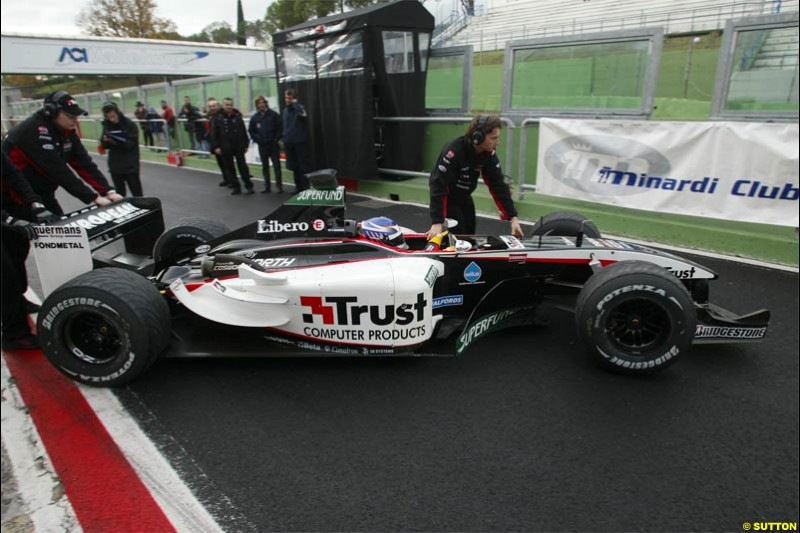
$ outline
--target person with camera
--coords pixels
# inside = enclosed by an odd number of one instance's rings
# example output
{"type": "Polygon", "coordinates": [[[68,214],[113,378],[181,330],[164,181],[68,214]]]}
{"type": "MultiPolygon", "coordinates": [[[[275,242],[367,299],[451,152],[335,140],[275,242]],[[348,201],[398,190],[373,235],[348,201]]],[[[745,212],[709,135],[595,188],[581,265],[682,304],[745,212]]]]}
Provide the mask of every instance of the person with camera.
{"type": "Polygon", "coordinates": [[[100,142],[102,147],[108,154],[108,166],[115,188],[121,195],[125,196],[129,185],[132,196],[142,197],[143,193],[140,176],[140,156],[138,140],[138,130],[136,124],[125,116],[115,102],[106,102],[102,108],[104,119],[102,123],[103,130],[100,142]]]}

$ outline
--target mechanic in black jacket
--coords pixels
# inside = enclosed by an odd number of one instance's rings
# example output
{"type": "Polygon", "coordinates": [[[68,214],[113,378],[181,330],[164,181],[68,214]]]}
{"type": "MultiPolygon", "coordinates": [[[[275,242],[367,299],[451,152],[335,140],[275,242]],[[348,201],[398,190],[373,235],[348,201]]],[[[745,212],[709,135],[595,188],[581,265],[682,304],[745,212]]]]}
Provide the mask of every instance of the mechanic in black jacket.
{"type": "Polygon", "coordinates": [[[138,138],[138,129],[135,123],[126,117],[114,102],[106,102],[102,108],[104,119],[102,123],[103,131],[100,141],[101,145],[108,153],[108,167],[115,187],[119,194],[125,197],[128,185],[133,196],[143,196],[140,174],[140,158],[138,138]]]}
{"type": "Polygon", "coordinates": [[[295,89],[287,89],[284,93],[285,107],[282,114],[283,128],[283,140],[286,157],[286,163],[287,169],[292,170],[297,192],[307,189],[309,185],[306,175],[308,173],[307,158],[308,133],[307,128],[308,115],[305,109],[297,100],[297,95],[295,89]]]}
{"type": "Polygon", "coordinates": [[[269,193],[271,189],[269,166],[270,160],[274,169],[277,191],[282,193],[282,181],[279,142],[282,136],[282,120],[280,115],[269,108],[269,104],[264,96],[258,96],[254,101],[257,111],[251,117],[248,130],[251,140],[257,144],[261,161],[264,180],[264,193],[269,193]]]}
{"type": "Polygon", "coordinates": [[[93,202],[101,207],[122,199],[109,185],[107,180],[84,148],[76,131],[78,126],[78,116],[87,114],[67,92],[59,91],[46,96],[43,108],[11,129],[1,148],[29,182],[34,192],[42,198],[42,202],[50,212],[62,215],[63,211],[55,196],[56,189],[60,186],[85,203],[93,202]]]}
{"type": "Polygon", "coordinates": [[[35,312],[39,308],[26,300],[24,296],[28,286],[25,262],[30,248],[29,241],[38,238],[32,224],[56,221],[59,217],[46,210],[39,196],[35,194],[30,185],[3,151],[2,156],[2,246],[2,272],[0,276],[2,280],[2,350],[30,349],[38,347],[38,342],[31,332],[27,319],[28,312],[35,312]]]}
{"type": "Polygon", "coordinates": [[[236,167],[238,167],[241,179],[245,183],[246,194],[252,194],[254,187],[244,155],[249,147],[249,139],[242,115],[238,110],[233,107],[233,99],[224,97],[222,109],[216,112],[210,119],[210,139],[211,151],[220,156],[220,163],[223,167],[223,176],[233,189],[232,195],[241,194],[241,188],[236,176],[236,167]]]}
{"type": "Polygon", "coordinates": [[[471,194],[476,188],[481,175],[501,213],[501,219],[510,221],[512,234],[522,238],[523,232],[519,223],[509,187],[504,180],[496,150],[500,139],[502,124],[498,116],[478,116],[472,120],[465,135],[446,144],[438,158],[430,175],[430,215],[432,224],[427,233],[429,239],[442,232],[445,218],[458,220],[458,234],[474,234],[476,230],[476,219],[474,203],[471,194]]]}

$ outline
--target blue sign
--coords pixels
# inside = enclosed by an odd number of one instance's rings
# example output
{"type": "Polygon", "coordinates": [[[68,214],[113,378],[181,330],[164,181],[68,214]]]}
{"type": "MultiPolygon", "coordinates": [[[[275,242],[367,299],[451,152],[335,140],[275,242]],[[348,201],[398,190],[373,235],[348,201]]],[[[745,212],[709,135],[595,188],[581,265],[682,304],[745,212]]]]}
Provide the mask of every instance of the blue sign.
{"type": "Polygon", "coordinates": [[[463,295],[451,295],[449,296],[444,296],[437,298],[433,299],[432,308],[435,309],[443,307],[452,306],[459,306],[463,304],[463,295]]]}
{"type": "Polygon", "coordinates": [[[474,262],[471,262],[467,267],[464,272],[464,279],[469,282],[473,283],[477,281],[481,278],[482,272],[481,268],[474,262]]]}
{"type": "Polygon", "coordinates": [[[86,48],[73,48],[63,47],[60,55],[59,62],[62,63],[65,61],[65,56],[77,63],[82,62],[89,62],[86,48]]]}

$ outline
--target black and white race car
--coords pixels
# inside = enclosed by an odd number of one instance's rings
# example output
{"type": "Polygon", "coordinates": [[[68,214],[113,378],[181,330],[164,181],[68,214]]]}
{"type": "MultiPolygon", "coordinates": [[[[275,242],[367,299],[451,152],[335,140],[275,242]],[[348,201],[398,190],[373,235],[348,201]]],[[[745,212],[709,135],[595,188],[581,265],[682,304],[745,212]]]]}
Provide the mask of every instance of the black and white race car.
{"type": "Polygon", "coordinates": [[[129,199],[113,208],[127,215],[117,220],[102,208],[73,213],[58,225],[87,228],[96,268],[58,287],[43,303],[36,327],[45,354],[59,370],[79,382],[101,386],[119,386],[139,376],[163,353],[181,356],[396,356],[461,354],[481,338],[505,328],[535,324],[553,307],[574,311],[578,336],[601,365],[627,374],[645,374],[667,368],[697,343],[758,341],[765,337],[770,314],[765,309],[740,317],[709,303],[709,283],[718,275],[700,264],[637,244],[603,238],[593,223],[574,213],[557,213],[541,218],[527,240],[508,236],[456,236],[447,231],[433,239],[383,220],[358,221],[345,219],[345,189],[337,185],[334,171],[322,171],[311,176],[312,188],[296,195],[267,217],[234,231],[205,219],[189,219],[161,234],[160,204],[154,199],[129,199]],[[103,257],[100,248],[123,237],[130,246],[124,253],[103,257]],[[141,253],[155,239],[151,254],[141,253]]]}

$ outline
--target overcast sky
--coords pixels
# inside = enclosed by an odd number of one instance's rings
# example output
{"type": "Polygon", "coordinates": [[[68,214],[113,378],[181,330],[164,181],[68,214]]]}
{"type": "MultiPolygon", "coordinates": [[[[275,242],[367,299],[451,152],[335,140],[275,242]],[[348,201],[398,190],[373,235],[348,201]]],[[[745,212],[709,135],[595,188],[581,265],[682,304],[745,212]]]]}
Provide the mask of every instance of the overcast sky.
{"type": "MultiPolygon", "coordinates": [[[[79,12],[89,4],[89,0],[2,0],[1,24],[3,33],[24,33],[40,35],[79,35],[80,31],[75,24],[75,19],[79,12]]],[[[172,20],[176,25],[180,34],[187,35],[198,33],[211,23],[218,21],[227,21],[234,29],[236,25],[236,0],[156,0],[157,7],[156,16],[172,20]]],[[[273,0],[242,0],[245,20],[254,20],[265,16],[267,7],[273,0]]],[[[456,0],[427,0],[425,4],[427,8],[437,19],[448,15],[456,0]]]]}

